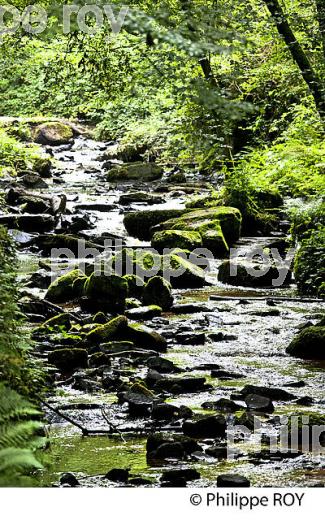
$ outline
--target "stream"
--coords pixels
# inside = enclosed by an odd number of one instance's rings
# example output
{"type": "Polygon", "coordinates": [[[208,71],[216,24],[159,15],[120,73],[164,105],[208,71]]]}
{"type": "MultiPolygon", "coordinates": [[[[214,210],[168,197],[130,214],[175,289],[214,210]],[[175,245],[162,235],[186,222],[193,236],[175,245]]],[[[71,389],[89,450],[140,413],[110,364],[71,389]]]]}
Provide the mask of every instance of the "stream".
{"type": "MultiPolygon", "coordinates": [[[[168,351],[162,356],[184,370],[187,375],[206,378],[207,388],[199,392],[170,395],[165,402],[178,406],[189,407],[194,413],[211,414],[211,410],[202,407],[203,403],[224,398],[236,398],[239,408],[234,415],[243,414],[245,403],[238,393],[245,385],[269,386],[284,389],[295,395],[288,401],[273,399],[275,410],[263,424],[262,430],[266,432],[277,428],[272,417],[285,414],[321,414],[324,410],[324,362],[304,361],[287,355],[284,350],[302,326],[309,322],[316,323],[324,313],[324,302],[291,301],[297,294],[295,285],[270,289],[261,289],[227,286],[216,280],[220,260],[214,260],[208,277],[211,284],[200,289],[173,289],[176,304],[192,304],[192,311],[166,312],[145,323],[168,340],[168,351]],[[220,366],[220,376],[212,377],[210,365],[220,366]],[[187,335],[195,340],[180,341],[187,335]],[[233,299],[212,299],[217,296],[233,299]]],[[[48,403],[89,428],[108,428],[101,411],[104,405],[109,420],[123,434],[82,436],[80,430],[53,412],[45,409],[50,445],[44,456],[45,469],[34,476],[34,486],[58,486],[62,473],[72,472],[83,486],[119,486],[123,484],[102,478],[112,468],[129,468],[133,479],[144,479],[143,485],[159,487],[162,472],[174,468],[195,468],[202,478],[188,482],[187,486],[214,486],[218,475],[226,473],[245,475],[253,486],[318,486],[325,480],[325,458],[303,452],[294,457],[263,457],[257,438],[238,442],[238,454],[234,460],[212,457],[205,450],[213,445],[213,441],[198,441],[204,451],[195,451],[192,456],[180,461],[151,462],[146,456],[146,443],[149,431],[156,431],[152,418],[131,418],[125,406],[117,403],[116,391],[104,391],[96,385],[81,385],[55,376],[55,393],[49,394],[48,403]]],[[[77,235],[92,240],[107,232],[122,239],[127,246],[135,247],[151,245],[128,235],[123,224],[124,211],[155,209],[183,208],[189,197],[190,187],[204,193],[207,189],[204,182],[194,178],[187,186],[170,184],[163,178],[149,184],[125,182],[119,184],[102,180],[103,153],[109,145],[79,136],[72,146],[52,147],[51,152],[56,160],[51,179],[45,179],[49,187],[36,191],[53,195],[66,193],[68,213],[88,216],[93,227],[77,235]],[[122,206],[119,202],[120,196],[133,190],[160,195],[159,204],[131,203],[122,206]]],[[[39,268],[39,261],[47,260],[28,245],[28,235],[12,231],[19,245],[20,268],[19,275],[25,286],[25,294],[44,296],[46,289],[30,282],[39,268]]],[[[148,369],[143,362],[134,366],[131,359],[120,357],[112,361],[112,372],[126,382],[145,377],[148,369]]],[[[237,244],[243,250],[265,241],[265,237],[243,237],[237,244]]],[[[93,375],[93,369],[81,369],[76,373],[80,380],[93,375]]],[[[80,312],[79,307],[71,303],[61,306],[70,312],[80,312]]],[[[181,431],[180,422],[175,421],[174,431],[181,431]]],[[[37,354],[40,359],[46,358],[46,353],[41,351],[37,354]]],[[[168,432],[171,424],[164,424],[168,432]]]]}

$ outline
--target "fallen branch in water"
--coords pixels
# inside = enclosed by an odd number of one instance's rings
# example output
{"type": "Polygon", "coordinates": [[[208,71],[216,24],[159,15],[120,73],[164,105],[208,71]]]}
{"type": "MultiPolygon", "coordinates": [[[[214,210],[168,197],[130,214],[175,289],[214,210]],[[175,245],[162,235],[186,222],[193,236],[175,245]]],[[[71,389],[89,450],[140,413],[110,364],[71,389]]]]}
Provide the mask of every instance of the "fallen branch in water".
{"type": "Polygon", "coordinates": [[[97,429],[89,429],[85,427],[81,424],[70,417],[58,409],[53,407],[41,399],[40,401],[43,405],[74,426],[81,430],[83,436],[103,434],[110,435],[117,433],[122,437],[122,435],[115,426],[111,423],[104,417],[106,421],[110,426],[111,430],[97,429]]]}

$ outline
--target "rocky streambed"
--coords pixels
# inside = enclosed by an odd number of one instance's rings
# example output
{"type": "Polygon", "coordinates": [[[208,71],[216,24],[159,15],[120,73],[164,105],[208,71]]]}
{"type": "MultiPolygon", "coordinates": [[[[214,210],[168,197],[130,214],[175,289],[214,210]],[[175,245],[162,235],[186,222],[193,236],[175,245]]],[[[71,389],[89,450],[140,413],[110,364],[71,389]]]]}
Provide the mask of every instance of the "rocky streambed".
{"type": "MultiPolygon", "coordinates": [[[[311,424],[322,425],[324,416],[324,362],[321,358],[310,360],[290,356],[285,350],[299,332],[324,320],[324,302],[298,298],[294,282],[271,288],[267,280],[257,283],[241,278],[241,285],[229,285],[217,280],[222,259],[213,260],[203,284],[195,270],[172,288],[159,284],[146,290],[150,297],[139,296],[134,286],[125,308],[106,308],[100,297],[103,287],[88,282],[88,300],[84,301],[77,292],[65,301],[48,301],[50,283],[57,268],[70,272],[79,268],[80,259],[49,258],[53,247],[76,246],[62,237],[82,238],[101,252],[105,240],[118,240],[121,247],[148,249],[150,242],[146,236],[144,219],[140,221],[137,237],[129,235],[123,222],[126,212],[166,210],[164,221],[156,222],[158,233],[163,231],[163,222],[181,216],[190,195],[208,193],[208,185],[194,177],[182,183],[175,173],[168,177],[147,164],[141,178],[115,175],[114,168],[123,166],[115,156],[115,144],[102,143],[80,136],[68,144],[43,147],[55,158],[51,173],[28,184],[11,187],[2,182],[7,194],[7,211],[0,219],[9,228],[18,245],[23,288],[20,302],[35,340],[35,356],[44,361],[49,375],[50,391],[44,408],[50,445],[44,456],[45,468],[35,476],[35,485],[134,486],[315,486],[324,483],[325,457],[312,450],[309,442],[294,451],[289,433],[289,447],[280,449],[279,445],[270,452],[270,437],[278,441],[282,417],[307,416],[311,424]],[[229,438],[227,428],[246,427],[229,438]],[[259,429],[253,431],[254,417],[259,429]]],[[[240,257],[258,245],[265,249],[286,242],[287,224],[283,222],[269,237],[233,237],[240,257]]],[[[199,234],[185,235],[186,240],[213,240],[219,249],[225,247],[218,228],[201,229],[199,234]]],[[[197,215],[185,222],[183,230],[193,233],[193,224],[202,218],[197,215]]],[[[83,277],[79,272],[71,285],[75,290],[83,277]]],[[[227,233],[237,233],[234,219],[227,233]]],[[[92,272],[91,263],[86,262],[87,276],[92,272]]],[[[118,286],[119,295],[126,284],[118,286]]]]}

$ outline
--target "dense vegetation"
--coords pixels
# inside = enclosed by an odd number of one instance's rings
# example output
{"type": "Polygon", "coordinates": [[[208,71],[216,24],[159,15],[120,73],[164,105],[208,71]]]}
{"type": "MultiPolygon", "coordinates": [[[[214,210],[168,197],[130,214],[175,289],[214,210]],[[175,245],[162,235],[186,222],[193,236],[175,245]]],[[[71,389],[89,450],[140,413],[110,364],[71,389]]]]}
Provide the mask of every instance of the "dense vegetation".
{"type": "MultiPolygon", "coordinates": [[[[28,335],[24,330],[21,315],[17,306],[17,287],[15,266],[16,266],[15,254],[11,241],[4,228],[0,227],[0,376],[1,380],[0,387],[0,485],[17,485],[27,472],[42,467],[35,456],[35,451],[44,444],[44,438],[38,434],[42,426],[36,396],[41,386],[42,375],[40,370],[29,356],[30,342],[28,335]]],[[[26,479],[22,481],[26,484],[26,479]]]]}

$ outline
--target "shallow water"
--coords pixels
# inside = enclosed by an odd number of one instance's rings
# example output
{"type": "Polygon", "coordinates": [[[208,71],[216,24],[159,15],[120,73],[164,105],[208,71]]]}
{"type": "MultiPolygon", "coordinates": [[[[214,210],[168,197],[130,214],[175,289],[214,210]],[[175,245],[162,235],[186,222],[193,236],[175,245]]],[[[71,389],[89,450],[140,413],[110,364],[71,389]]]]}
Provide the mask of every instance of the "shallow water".
{"type": "MultiPolygon", "coordinates": [[[[185,375],[203,375],[212,387],[209,391],[193,394],[182,394],[167,401],[173,404],[190,406],[195,412],[206,413],[200,408],[203,402],[229,396],[247,384],[281,387],[293,381],[303,380],[307,385],[302,388],[286,388],[298,397],[309,395],[315,402],[307,407],[286,403],[275,403],[275,414],[324,412],[324,363],[302,361],[285,355],[285,348],[297,332],[297,327],[308,321],[317,322],[314,317],[325,311],[324,303],[277,301],[271,307],[265,300],[242,303],[238,300],[257,296],[296,296],[296,287],[273,289],[252,289],[225,286],[217,281],[218,261],[214,261],[209,276],[212,286],[197,290],[175,290],[177,303],[206,302],[209,308],[208,312],[185,315],[164,314],[162,320],[154,320],[149,324],[168,338],[168,353],[164,356],[188,371],[185,375]],[[208,339],[204,345],[188,346],[177,344],[174,332],[180,328],[187,331],[222,332],[236,336],[232,340],[215,342],[208,339]],[[219,363],[223,369],[242,374],[242,378],[222,380],[210,377],[210,372],[192,369],[204,363],[219,363]],[[239,299],[215,301],[209,298],[214,295],[235,297],[239,299]],[[269,315],[274,310],[278,311],[278,315],[269,315]]],[[[79,430],[53,414],[48,414],[51,445],[44,455],[45,469],[35,476],[35,485],[47,486],[56,485],[62,472],[74,472],[85,486],[112,486],[116,484],[101,478],[110,469],[116,467],[130,467],[132,475],[152,479],[153,485],[157,485],[162,470],[171,467],[197,467],[203,479],[188,485],[213,486],[219,473],[234,472],[248,476],[252,483],[259,486],[297,486],[317,484],[324,479],[325,465],[324,459],[306,454],[292,460],[252,463],[248,454],[257,450],[257,444],[241,443],[241,457],[234,461],[219,461],[208,457],[195,461],[153,467],[147,463],[145,453],[146,435],[125,435],[124,441],[118,436],[91,436],[82,438],[79,430]]],[[[124,209],[118,206],[119,195],[132,187],[139,191],[146,191],[148,187],[140,183],[133,186],[128,183],[119,186],[103,181],[102,164],[99,159],[106,145],[80,137],[69,151],[54,152],[58,170],[52,179],[62,179],[62,185],[49,180],[51,193],[65,192],[68,196],[68,209],[72,211],[76,204],[93,202],[113,204],[113,209],[106,212],[90,211],[95,227],[89,233],[89,237],[108,231],[125,239],[127,245],[148,245],[128,236],[123,225],[123,211],[129,209],[179,208],[185,204],[186,195],[168,193],[164,203],[157,205],[132,204],[124,209]]],[[[142,419],[137,421],[128,419],[126,410],[116,405],[116,394],[99,393],[87,394],[64,385],[50,401],[55,405],[81,402],[105,404],[111,421],[118,427],[144,428],[146,421],[142,419]]],[[[100,409],[82,411],[65,412],[90,427],[106,427],[100,409]]],[[[38,269],[39,255],[23,251],[20,255],[21,266],[20,275],[22,279],[38,269]]],[[[145,373],[145,367],[140,368],[131,376],[142,377],[145,373]]],[[[130,367],[126,366],[125,378],[127,382],[130,367]]],[[[243,241],[243,252],[247,246],[247,241],[243,241]]],[[[155,182],[149,190],[154,191],[155,182]]]]}

